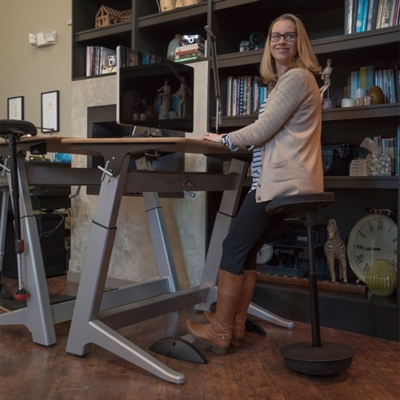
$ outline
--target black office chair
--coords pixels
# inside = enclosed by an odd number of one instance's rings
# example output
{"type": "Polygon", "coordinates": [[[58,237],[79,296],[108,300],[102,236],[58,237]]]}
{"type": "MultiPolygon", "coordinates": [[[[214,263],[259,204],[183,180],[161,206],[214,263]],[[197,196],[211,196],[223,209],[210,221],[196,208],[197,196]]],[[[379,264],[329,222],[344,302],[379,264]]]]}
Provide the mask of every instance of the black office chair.
{"type": "Polygon", "coordinates": [[[326,192],[303,195],[292,195],[281,197],[270,202],[266,207],[265,213],[270,216],[282,213],[286,214],[299,213],[305,216],[304,220],[304,224],[307,228],[307,237],[309,256],[309,282],[312,336],[312,343],[298,343],[286,346],[280,349],[280,353],[283,357],[286,366],[296,371],[307,375],[326,376],[331,375],[345,370],[350,367],[353,358],[356,353],[354,349],[345,345],[334,343],[321,343],[317,279],[315,267],[314,250],[314,243],[313,228],[315,225],[316,214],[319,209],[327,206],[335,201],[334,193],[326,192]]]}
{"type": "Polygon", "coordinates": [[[20,214],[19,203],[19,189],[17,163],[17,141],[24,135],[36,136],[37,130],[33,124],[27,121],[17,120],[0,120],[0,136],[8,142],[10,159],[10,170],[3,163],[3,169],[4,169],[11,174],[11,183],[10,188],[12,200],[15,223],[14,225],[15,233],[15,251],[17,255],[18,263],[18,279],[19,287],[17,292],[14,296],[17,301],[25,301],[29,295],[24,286],[23,272],[21,256],[24,250],[24,242],[21,236],[20,214]]]}

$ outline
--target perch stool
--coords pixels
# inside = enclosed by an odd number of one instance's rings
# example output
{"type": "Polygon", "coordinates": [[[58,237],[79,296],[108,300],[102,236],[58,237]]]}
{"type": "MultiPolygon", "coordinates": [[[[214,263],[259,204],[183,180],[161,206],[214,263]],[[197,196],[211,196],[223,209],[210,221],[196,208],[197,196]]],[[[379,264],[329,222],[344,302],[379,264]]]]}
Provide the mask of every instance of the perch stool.
{"type": "Polygon", "coordinates": [[[351,365],[355,350],[345,345],[334,343],[321,343],[318,299],[317,278],[315,268],[313,228],[315,224],[315,219],[318,209],[327,206],[335,201],[334,193],[325,192],[302,195],[291,195],[275,199],[268,204],[265,210],[266,214],[270,216],[281,213],[288,214],[299,213],[304,215],[304,224],[307,228],[307,237],[309,256],[309,280],[310,302],[312,337],[312,343],[298,343],[286,346],[280,349],[280,353],[283,357],[286,366],[296,371],[307,375],[326,376],[331,375],[346,370],[351,365]]]}

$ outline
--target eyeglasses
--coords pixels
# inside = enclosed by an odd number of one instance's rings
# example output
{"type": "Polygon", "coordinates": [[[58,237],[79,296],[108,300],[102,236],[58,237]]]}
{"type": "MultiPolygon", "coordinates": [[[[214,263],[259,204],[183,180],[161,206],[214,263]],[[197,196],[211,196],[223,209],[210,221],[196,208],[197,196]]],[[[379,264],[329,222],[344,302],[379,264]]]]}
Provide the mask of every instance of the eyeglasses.
{"type": "Polygon", "coordinates": [[[288,42],[291,42],[297,39],[297,33],[295,32],[287,32],[283,34],[277,33],[272,33],[269,35],[272,42],[279,42],[282,37],[284,37],[284,40],[288,42]]]}

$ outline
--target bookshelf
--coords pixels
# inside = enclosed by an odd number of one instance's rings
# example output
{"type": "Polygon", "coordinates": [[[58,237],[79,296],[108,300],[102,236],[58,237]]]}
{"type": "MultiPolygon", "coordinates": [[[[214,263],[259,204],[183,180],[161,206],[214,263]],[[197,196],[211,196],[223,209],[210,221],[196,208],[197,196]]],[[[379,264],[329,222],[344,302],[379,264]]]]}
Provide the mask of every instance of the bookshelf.
{"type": "MultiPolygon", "coordinates": [[[[253,31],[266,35],[270,22],[285,11],[300,15],[306,27],[314,50],[323,68],[328,58],[332,59],[332,82],[328,94],[335,97],[337,105],[341,102],[344,87],[351,72],[367,65],[374,65],[375,69],[394,68],[399,67],[400,51],[398,43],[400,27],[395,26],[356,33],[345,34],[345,0],[333,0],[329,3],[316,0],[290,0],[286,2],[278,2],[271,0],[205,0],[198,4],[160,13],[156,0],[73,0],[73,79],[85,78],[85,49],[88,44],[113,48],[120,44],[162,56],[166,56],[168,44],[176,33],[205,35],[204,26],[209,24],[216,36],[223,114],[226,109],[226,84],[228,76],[249,75],[258,75],[258,66],[262,56],[262,50],[239,51],[240,42],[248,39],[253,31]],[[95,29],[94,17],[102,4],[122,10],[132,8],[133,18],[131,22],[95,29]]],[[[342,238],[346,243],[352,226],[366,213],[366,208],[392,208],[397,212],[400,201],[398,177],[366,177],[330,176],[325,179],[325,189],[334,191],[337,199],[336,205],[326,211],[337,220],[342,238]]],[[[350,142],[358,144],[367,136],[395,137],[397,128],[400,124],[400,103],[345,108],[323,110],[323,144],[350,142]]],[[[400,289],[389,299],[373,300],[358,296],[348,297],[328,292],[329,307],[356,304],[355,308],[360,307],[360,313],[341,328],[389,338],[399,340],[400,289]],[[382,318],[391,318],[390,334],[386,334],[382,329],[368,329],[378,324],[387,325],[382,318]]],[[[229,116],[223,115],[220,132],[228,132],[255,121],[255,115],[229,116]]],[[[257,299],[261,303],[272,294],[291,300],[291,291],[284,287],[262,284],[257,287],[257,299]]],[[[212,74],[210,74],[209,91],[209,130],[215,129],[215,104],[213,92],[212,74]]],[[[218,194],[208,194],[208,221],[210,231],[215,216],[218,194]]],[[[208,165],[209,170],[219,170],[222,166],[216,162],[208,165]]],[[[279,306],[275,311],[284,315],[286,310],[279,306]]],[[[336,321],[330,321],[332,327],[336,321]]]]}

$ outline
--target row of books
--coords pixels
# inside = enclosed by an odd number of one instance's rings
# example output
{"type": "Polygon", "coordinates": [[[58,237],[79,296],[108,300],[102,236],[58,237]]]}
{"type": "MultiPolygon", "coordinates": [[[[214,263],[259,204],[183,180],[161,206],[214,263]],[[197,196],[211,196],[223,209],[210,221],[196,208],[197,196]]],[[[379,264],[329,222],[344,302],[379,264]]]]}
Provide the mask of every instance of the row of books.
{"type": "Polygon", "coordinates": [[[399,25],[400,7],[400,0],[345,0],[345,34],[350,34],[399,25]]]}
{"type": "Polygon", "coordinates": [[[116,54],[115,50],[100,46],[86,46],[86,76],[91,76],[105,74],[109,73],[116,72],[116,54]]]}
{"type": "Polygon", "coordinates": [[[400,71],[393,69],[383,69],[375,70],[374,66],[362,66],[359,71],[351,71],[350,84],[350,97],[354,99],[356,89],[361,88],[365,89],[367,92],[373,86],[379,86],[382,90],[384,97],[384,103],[395,103],[400,100],[399,97],[400,71]]]}
{"type": "Polygon", "coordinates": [[[226,116],[238,116],[249,115],[255,112],[268,96],[268,88],[259,85],[255,76],[227,76],[227,89],[226,116]]]}

